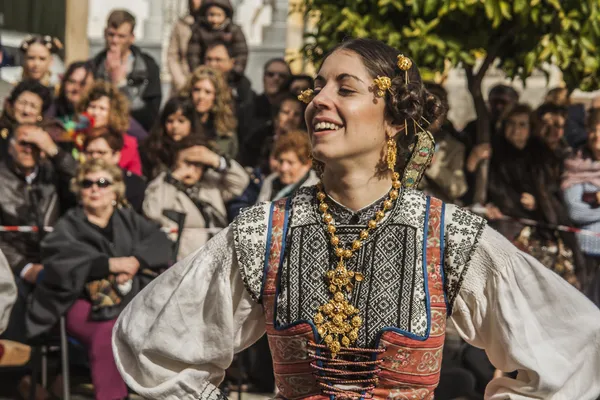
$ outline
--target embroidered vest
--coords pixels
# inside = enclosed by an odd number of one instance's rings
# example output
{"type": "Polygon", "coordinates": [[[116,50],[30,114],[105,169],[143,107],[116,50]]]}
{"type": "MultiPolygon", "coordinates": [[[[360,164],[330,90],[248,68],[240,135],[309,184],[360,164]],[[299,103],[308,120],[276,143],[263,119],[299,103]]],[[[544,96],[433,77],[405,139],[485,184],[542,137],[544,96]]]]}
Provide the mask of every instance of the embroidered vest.
{"type": "MultiPolygon", "coordinates": [[[[443,264],[444,242],[444,205],[439,199],[427,198],[425,216],[423,268],[427,323],[426,334],[422,337],[403,331],[393,326],[385,327],[378,332],[374,347],[381,350],[373,354],[373,361],[377,361],[377,367],[373,366],[376,384],[372,391],[362,393],[364,398],[433,399],[434,390],[439,381],[447,315],[447,303],[444,288],[443,264]]],[[[290,207],[290,199],[283,199],[272,203],[269,224],[261,295],[269,343],[272,355],[276,383],[279,391],[278,398],[293,399],[323,399],[331,397],[323,393],[323,380],[336,380],[335,374],[318,361],[310,350],[311,344],[318,341],[315,327],[311,321],[299,320],[280,329],[275,320],[276,302],[280,285],[280,272],[284,257],[290,207]]]]}

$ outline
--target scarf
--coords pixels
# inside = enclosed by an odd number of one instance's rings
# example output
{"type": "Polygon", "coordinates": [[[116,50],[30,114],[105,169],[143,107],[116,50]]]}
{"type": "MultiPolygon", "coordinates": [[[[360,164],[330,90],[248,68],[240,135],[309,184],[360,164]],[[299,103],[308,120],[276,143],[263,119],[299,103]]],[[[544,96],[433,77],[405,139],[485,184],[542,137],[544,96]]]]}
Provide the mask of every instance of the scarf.
{"type": "Polygon", "coordinates": [[[594,161],[591,157],[587,158],[584,158],[582,152],[579,152],[576,157],[565,160],[565,169],[562,178],[561,188],[563,191],[572,186],[577,184],[588,183],[600,188],[600,161],[594,161]]]}

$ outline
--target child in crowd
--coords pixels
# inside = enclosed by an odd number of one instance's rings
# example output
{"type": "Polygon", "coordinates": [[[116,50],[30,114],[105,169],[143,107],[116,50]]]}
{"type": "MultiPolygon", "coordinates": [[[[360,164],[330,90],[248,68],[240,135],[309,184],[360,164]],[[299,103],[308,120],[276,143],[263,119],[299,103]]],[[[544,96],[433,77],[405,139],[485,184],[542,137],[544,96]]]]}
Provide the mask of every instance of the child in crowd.
{"type": "Polygon", "coordinates": [[[197,19],[192,27],[192,35],[188,45],[187,54],[190,71],[194,71],[198,66],[203,64],[204,57],[204,53],[209,45],[216,40],[220,40],[228,44],[232,50],[232,55],[236,61],[232,72],[242,75],[245,69],[248,56],[248,49],[245,37],[240,26],[233,23],[233,8],[229,0],[204,0],[198,11],[200,18],[197,19]]]}
{"type": "Polygon", "coordinates": [[[192,133],[196,131],[194,115],[195,111],[193,103],[186,97],[173,97],[165,105],[155,127],[151,132],[149,137],[141,145],[141,154],[144,176],[149,180],[153,179],[162,172],[167,170],[174,160],[174,148],[175,144],[192,133]]]}

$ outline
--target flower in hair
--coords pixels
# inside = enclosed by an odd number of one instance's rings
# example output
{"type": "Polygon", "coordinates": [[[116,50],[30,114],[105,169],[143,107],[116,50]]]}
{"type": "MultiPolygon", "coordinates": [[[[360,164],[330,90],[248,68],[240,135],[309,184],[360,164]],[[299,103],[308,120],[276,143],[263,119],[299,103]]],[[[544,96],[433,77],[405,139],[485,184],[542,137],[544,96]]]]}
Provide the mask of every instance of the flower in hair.
{"type": "Polygon", "coordinates": [[[407,57],[400,53],[397,57],[397,64],[400,69],[404,71],[408,71],[412,66],[412,62],[410,58],[407,57]]]}
{"type": "Polygon", "coordinates": [[[314,93],[313,89],[309,89],[303,90],[298,97],[299,100],[306,104],[310,103],[314,97],[314,93]]]}
{"type": "Polygon", "coordinates": [[[381,97],[385,96],[385,91],[390,89],[391,87],[391,80],[389,77],[383,76],[384,77],[379,76],[373,80],[374,84],[378,89],[376,92],[376,97],[381,97]]]}

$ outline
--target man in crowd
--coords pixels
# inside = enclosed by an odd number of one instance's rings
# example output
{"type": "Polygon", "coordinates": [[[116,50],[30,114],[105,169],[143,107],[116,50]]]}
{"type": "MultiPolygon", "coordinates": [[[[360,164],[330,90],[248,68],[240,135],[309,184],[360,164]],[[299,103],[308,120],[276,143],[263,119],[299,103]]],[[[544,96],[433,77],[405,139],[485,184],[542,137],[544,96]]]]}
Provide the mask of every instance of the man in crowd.
{"type": "MultiPolygon", "coordinates": [[[[467,179],[468,191],[462,198],[463,204],[468,205],[472,204],[476,182],[476,173],[481,162],[491,157],[491,143],[477,143],[477,119],[468,123],[458,138],[465,145],[467,157],[465,161],[465,175],[467,179]]],[[[488,102],[490,125],[490,138],[492,141],[498,129],[498,124],[504,112],[518,102],[519,98],[519,93],[512,87],[500,84],[491,88],[488,97],[488,102]]]]}
{"type": "Polygon", "coordinates": [[[241,144],[249,133],[249,127],[251,123],[253,110],[252,106],[255,98],[255,94],[251,87],[251,83],[245,75],[238,73],[234,70],[235,62],[235,58],[233,57],[231,47],[227,45],[224,41],[216,40],[208,46],[204,57],[204,64],[219,70],[225,75],[231,89],[236,105],[236,115],[238,119],[238,138],[241,144]]]}
{"type": "Polygon", "coordinates": [[[286,85],[291,75],[291,71],[289,65],[281,58],[275,58],[266,62],[264,67],[263,84],[264,93],[256,97],[254,108],[254,123],[253,130],[258,129],[268,121],[272,119],[274,111],[278,108],[282,98],[286,91],[286,85]]]}
{"type": "MultiPolygon", "coordinates": [[[[18,127],[10,141],[9,158],[0,164],[0,225],[17,226],[52,226],[67,207],[75,205],[75,199],[69,190],[70,179],[75,176],[77,165],[73,158],[57,146],[47,132],[34,125],[25,124],[18,127]]],[[[0,235],[0,249],[4,254],[13,273],[19,289],[19,296],[15,304],[7,329],[2,338],[18,341],[23,341],[25,337],[25,318],[26,296],[43,274],[44,267],[41,263],[40,244],[44,230],[36,232],[6,232],[0,235]]]]}
{"type": "Polygon", "coordinates": [[[121,90],[129,99],[131,116],[136,120],[148,131],[152,126],[158,114],[162,97],[159,67],[154,59],[149,55],[143,52],[133,44],[135,40],[134,30],[136,21],[134,16],[125,10],[114,10],[108,17],[105,33],[106,48],[91,60],[96,78],[111,82],[121,90]]]}

